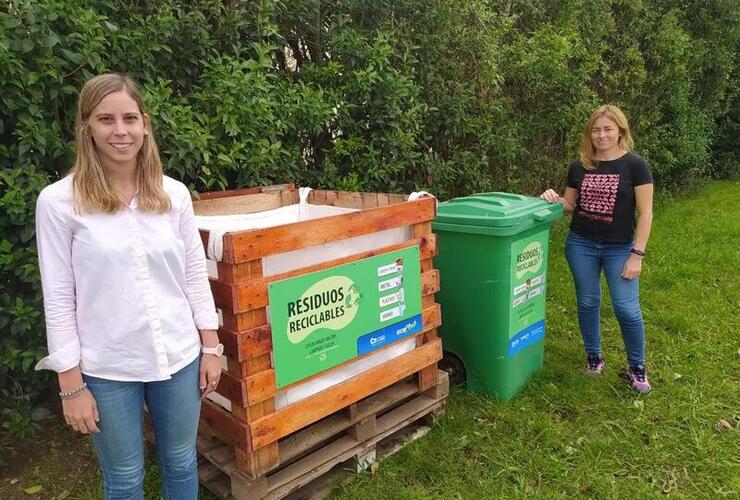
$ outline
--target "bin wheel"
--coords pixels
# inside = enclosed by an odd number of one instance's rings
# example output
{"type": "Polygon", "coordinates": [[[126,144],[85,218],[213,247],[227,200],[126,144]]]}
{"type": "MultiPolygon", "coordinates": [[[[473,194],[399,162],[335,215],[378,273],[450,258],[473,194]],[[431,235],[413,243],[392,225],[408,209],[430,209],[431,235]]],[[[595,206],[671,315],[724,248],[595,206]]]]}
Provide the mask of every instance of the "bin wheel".
{"type": "Polygon", "coordinates": [[[466,371],[462,360],[456,355],[448,351],[444,351],[442,360],[439,363],[439,368],[447,372],[449,376],[449,382],[455,385],[464,385],[466,380],[466,371]]]}

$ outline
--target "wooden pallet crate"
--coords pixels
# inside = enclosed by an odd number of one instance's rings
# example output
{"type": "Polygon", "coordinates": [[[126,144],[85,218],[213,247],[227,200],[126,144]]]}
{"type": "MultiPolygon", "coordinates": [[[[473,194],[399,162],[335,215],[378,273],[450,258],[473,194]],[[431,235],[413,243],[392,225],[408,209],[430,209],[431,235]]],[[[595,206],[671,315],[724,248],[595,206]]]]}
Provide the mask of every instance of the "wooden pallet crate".
{"type": "MultiPolygon", "coordinates": [[[[201,427],[208,435],[217,436],[233,450],[235,470],[248,477],[261,478],[285,464],[288,458],[279,445],[279,441],[339,411],[347,411],[354,404],[412,375],[420,392],[430,390],[438,385],[437,363],[442,357],[441,343],[436,331],[441,322],[440,308],[433,296],[439,289],[439,275],[432,262],[437,250],[431,223],[436,213],[436,200],[429,197],[410,202],[405,195],[314,190],[309,194],[308,203],[358,209],[358,211],[265,228],[227,233],[223,236],[223,258],[217,265],[218,277],[210,280],[216,304],[223,316],[219,336],[224,345],[227,364],[216,392],[231,402],[229,410],[209,400],[204,400],[201,413],[201,427]],[[272,357],[272,335],[267,314],[269,285],[273,282],[353,262],[413,246],[419,246],[422,299],[422,331],[416,335],[416,347],[410,351],[307,398],[280,409],[276,408],[275,397],[286,388],[277,389],[272,357]],[[411,227],[411,239],[382,248],[366,251],[275,275],[265,276],[262,267],[262,258],[399,227],[411,227]]],[[[292,185],[204,194],[194,201],[196,215],[218,215],[260,212],[298,203],[298,192],[292,185]]],[[[209,232],[201,229],[202,241],[207,248],[209,232]]],[[[352,360],[319,374],[324,375],[357,360],[352,360]]]]}
{"type": "Polygon", "coordinates": [[[435,386],[421,393],[415,379],[404,379],[279,441],[280,454],[287,462],[270,473],[256,479],[250,478],[237,470],[231,446],[215,437],[202,433],[198,437],[199,475],[200,482],[220,499],[253,500],[292,498],[323,498],[343,474],[376,468],[379,460],[397,451],[413,440],[424,435],[444,407],[449,388],[447,373],[440,371],[435,386]]]}

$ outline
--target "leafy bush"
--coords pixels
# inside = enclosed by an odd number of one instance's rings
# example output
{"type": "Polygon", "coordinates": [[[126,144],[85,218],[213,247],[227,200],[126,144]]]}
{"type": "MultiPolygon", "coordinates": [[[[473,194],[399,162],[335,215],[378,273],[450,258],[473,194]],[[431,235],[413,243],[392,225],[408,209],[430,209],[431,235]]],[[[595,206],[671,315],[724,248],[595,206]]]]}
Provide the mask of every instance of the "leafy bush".
{"type": "Polygon", "coordinates": [[[738,93],[737,89],[738,13],[733,1],[607,0],[437,0],[433,2],[377,0],[223,2],[219,0],[144,2],[136,0],[6,0],[0,3],[0,329],[0,409],[5,427],[20,435],[30,431],[29,408],[55,392],[50,374],[33,373],[32,366],[46,351],[34,240],[34,204],[39,190],[64,175],[73,160],[73,124],[77,91],[90,76],[107,71],[128,72],[141,81],[167,171],[197,191],[293,181],[301,185],[354,190],[409,192],[426,188],[444,198],[485,190],[505,190],[533,194],[548,185],[562,186],[565,165],[575,155],[583,122],[597,105],[608,101],[623,106],[633,125],[638,151],[650,161],[659,190],[674,190],[693,185],[708,176],[737,176],[738,93]]]}

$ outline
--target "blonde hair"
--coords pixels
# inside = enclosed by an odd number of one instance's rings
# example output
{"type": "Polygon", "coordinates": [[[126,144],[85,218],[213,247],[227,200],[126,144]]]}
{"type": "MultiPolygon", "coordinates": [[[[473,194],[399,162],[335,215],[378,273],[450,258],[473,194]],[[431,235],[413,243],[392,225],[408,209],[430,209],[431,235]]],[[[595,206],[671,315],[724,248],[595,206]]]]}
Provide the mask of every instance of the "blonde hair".
{"type": "MultiPolygon", "coordinates": [[[[75,132],[75,161],[70,172],[73,176],[73,196],[76,211],[102,211],[106,213],[116,212],[124,203],[107,177],[89,129],[89,122],[91,114],[97,105],[109,94],[124,91],[136,102],[143,119],[147,114],[136,83],[127,76],[110,73],[96,76],[87,81],[79,94],[76,117],[75,132]]],[[[142,148],[138,151],[136,172],[138,192],[138,206],[142,211],[163,213],[171,209],[171,202],[163,186],[163,169],[153,132],[146,119],[142,148]]]]}
{"type": "Polygon", "coordinates": [[[579,148],[580,160],[584,168],[591,170],[595,168],[595,163],[596,149],[593,144],[591,136],[592,130],[596,121],[600,118],[605,117],[614,122],[619,129],[618,147],[627,152],[633,150],[634,144],[627,118],[621,110],[615,106],[606,104],[599,107],[590,117],[584,129],[579,148]]]}

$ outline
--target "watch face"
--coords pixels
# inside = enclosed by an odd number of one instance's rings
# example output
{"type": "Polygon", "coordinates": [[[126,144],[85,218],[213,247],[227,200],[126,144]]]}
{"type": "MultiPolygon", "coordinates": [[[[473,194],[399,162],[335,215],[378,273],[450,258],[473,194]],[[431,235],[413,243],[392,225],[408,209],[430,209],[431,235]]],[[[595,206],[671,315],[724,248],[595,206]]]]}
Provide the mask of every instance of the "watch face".
{"type": "Polygon", "coordinates": [[[219,343],[216,347],[208,348],[210,347],[204,347],[202,348],[202,352],[206,354],[211,354],[215,355],[220,356],[223,354],[224,348],[223,344],[219,343]]]}

